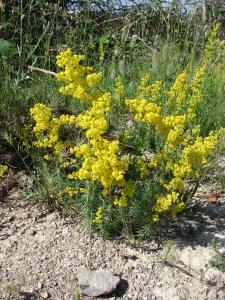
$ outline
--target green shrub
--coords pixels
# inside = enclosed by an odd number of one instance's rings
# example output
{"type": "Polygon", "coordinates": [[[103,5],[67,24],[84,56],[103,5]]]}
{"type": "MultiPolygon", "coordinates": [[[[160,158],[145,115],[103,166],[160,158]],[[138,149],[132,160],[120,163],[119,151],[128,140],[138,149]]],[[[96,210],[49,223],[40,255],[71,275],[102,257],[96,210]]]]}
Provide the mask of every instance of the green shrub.
{"type": "MultiPolygon", "coordinates": [[[[57,65],[64,70],[57,74],[57,78],[66,84],[59,89],[61,93],[72,97],[74,102],[79,103],[78,109],[71,114],[56,114],[50,107],[38,102],[30,111],[35,123],[33,130],[37,139],[32,143],[42,150],[45,159],[55,163],[68,174],[71,183],[66,190],[69,196],[75,199],[75,203],[82,203],[87,209],[87,215],[95,226],[106,232],[116,231],[127,225],[134,232],[146,232],[146,228],[153,228],[156,223],[166,217],[175,217],[182,212],[195,193],[202,176],[206,172],[213,154],[224,138],[224,129],[211,131],[202,136],[199,122],[198,109],[207,99],[207,82],[212,61],[218,42],[216,38],[217,26],[213,31],[208,43],[201,63],[192,73],[186,68],[178,75],[173,83],[169,86],[161,80],[152,81],[150,73],[143,76],[134,90],[133,97],[126,97],[126,82],[122,77],[118,77],[111,91],[104,91],[101,87],[101,83],[104,76],[102,72],[94,73],[93,68],[84,65],[85,56],[73,54],[70,48],[57,56],[57,65]]],[[[222,58],[215,65],[222,72],[221,66],[224,62],[222,58]]],[[[225,48],[221,47],[219,51],[223,52],[225,48]]]]}

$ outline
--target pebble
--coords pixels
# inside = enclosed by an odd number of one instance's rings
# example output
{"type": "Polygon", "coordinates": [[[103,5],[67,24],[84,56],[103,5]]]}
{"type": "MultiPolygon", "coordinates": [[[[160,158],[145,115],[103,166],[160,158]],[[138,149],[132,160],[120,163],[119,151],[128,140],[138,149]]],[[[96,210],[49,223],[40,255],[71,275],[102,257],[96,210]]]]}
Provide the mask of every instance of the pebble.
{"type": "Polygon", "coordinates": [[[39,288],[37,289],[42,289],[43,287],[43,283],[42,282],[38,282],[37,287],[39,288]]]}
{"type": "Polygon", "coordinates": [[[78,280],[81,291],[86,295],[90,297],[97,297],[102,295],[106,295],[110,294],[115,291],[117,287],[120,282],[120,277],[113,274],[111,271],[107,270],[99,269],[101,270],[92,271],[86,268],[80,268],[78,271],[78,280]]]}
{"type": "Polygon", "coordinates": [[[41,299],[48,299],[49,297],[49,293],[47,292],[43,292],[41,294],[40,292],[40,296],[43,298],[41,299]]]}
{"type": "Polygon", "coordinates": [[[86,252],[79,251],[77,257],[78,255],[78,259],[81,260],[87,255],[86,252]]]}
{"type": "Polygon", "coordinates": [[[69,229],[70,228],[67,227],[63,228],[62,233],[62,235],[68,235],[69,233],[69,229]]]}

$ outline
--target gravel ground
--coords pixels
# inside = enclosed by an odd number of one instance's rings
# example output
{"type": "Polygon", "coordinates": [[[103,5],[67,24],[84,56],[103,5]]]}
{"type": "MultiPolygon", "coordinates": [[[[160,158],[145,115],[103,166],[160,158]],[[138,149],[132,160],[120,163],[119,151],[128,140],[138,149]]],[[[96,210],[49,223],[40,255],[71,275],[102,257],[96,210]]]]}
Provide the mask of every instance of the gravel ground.
{"type": "Polygon", "coordinates": [[[121,284],[115,293],[105,298],[109,299],[178,300],[191,299],[195,300],[212,299],[225,299],[225,275],[211,266],[210,262],[215,254],[210,245],[212,239],[217,237],[219,250],[224,252],[225,224],[225,195],[221,194],[214,205],[208,202],[209,187],[202,186],[196,195],[196,202],[193,206],[193,216],[187,219],[183,217],[177,222],[168,227],[166,237],[160,241],[146,241],[135,246],[130,242],[122,239],[104,240],[96,234],[90,235],[81,225],[66,217],[61,217],[57,212],[49,213],[38,203],[22,200],[18,190],[11,190],[4,202],[0,202],[0,299],[51,299],[55,300],[90,299],[84,296],[79,297],[77,274],[78,269],[83,266],[93,269],[108,269],[122,278],[121,284]]]}

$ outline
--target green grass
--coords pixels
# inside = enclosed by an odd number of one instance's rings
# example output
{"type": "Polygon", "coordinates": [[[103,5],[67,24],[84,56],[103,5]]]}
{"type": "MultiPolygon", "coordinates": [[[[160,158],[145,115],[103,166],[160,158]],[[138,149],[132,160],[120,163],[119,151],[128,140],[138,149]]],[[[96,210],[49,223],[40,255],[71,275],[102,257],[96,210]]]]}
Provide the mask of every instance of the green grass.
{"type": "Polygon", "coordinates": [[[216,268],[222,272],[225,272],[225,255],[221,253],[218,249],[217,243],[218,243],[216,239],[213,239],[211,242],[212,247],[215,253],[215,256],[211,262],[211,265],[216,268]]]}

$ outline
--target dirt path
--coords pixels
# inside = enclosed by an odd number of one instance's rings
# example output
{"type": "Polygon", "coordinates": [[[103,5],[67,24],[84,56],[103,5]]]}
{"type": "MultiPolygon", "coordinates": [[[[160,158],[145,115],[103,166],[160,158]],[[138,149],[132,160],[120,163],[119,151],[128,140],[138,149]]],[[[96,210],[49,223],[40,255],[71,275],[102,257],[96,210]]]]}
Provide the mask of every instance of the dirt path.
{"type": "Polygon", "coordinates": [[[213,238],[217,238],[220,251],[224,251],[223,244],[225,237],[225,195],[221,194],[216,203],[212,204],[208,202],[209,187],[202,186],[196,196],[196,204],[192,209],[192,216],[188,218],[184,217],[167,229],[167,239],[160,243],[153,241],[144,242],[135,247],[131,243],[120,240],[105,241],[95,234],[90,238],[89,234],[78,224],[67,218],[61,218],[57,212],[49,213],[39,204],[20,199],[18,192],[12,191],[4,202],[0,202],[0,299],[50,299],[57,300],[88,299],[82,296],[78,298],[77,269],[82,266],[89,266],[93,269],[106,268],[121,276],[123,280],[116,293],[107,298],[112,299],[143,299],[182,300],[225,299],[225,274],[211,266],[210,262],[215,254],[210,245],[213,238]]]}

